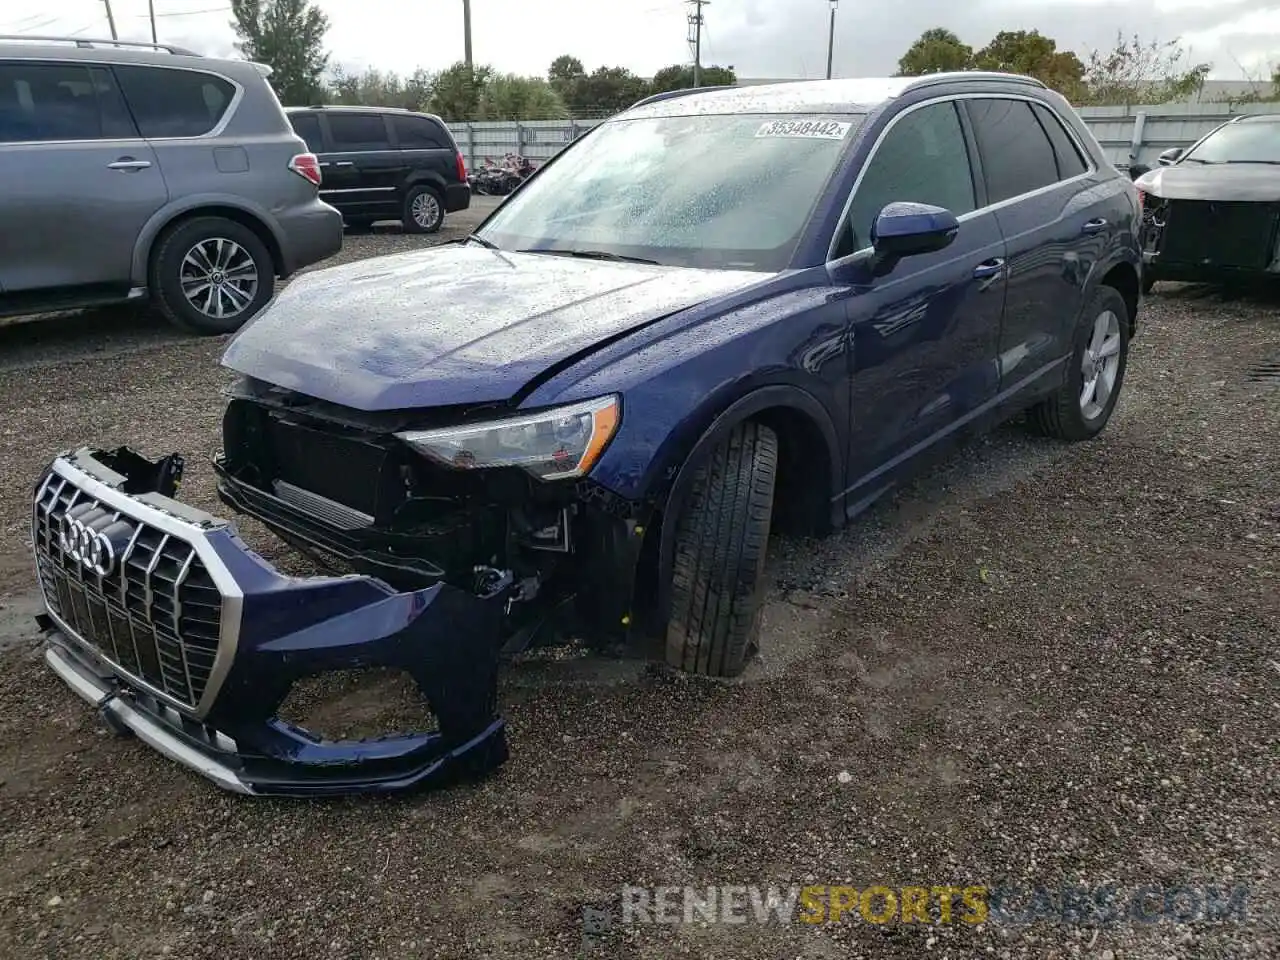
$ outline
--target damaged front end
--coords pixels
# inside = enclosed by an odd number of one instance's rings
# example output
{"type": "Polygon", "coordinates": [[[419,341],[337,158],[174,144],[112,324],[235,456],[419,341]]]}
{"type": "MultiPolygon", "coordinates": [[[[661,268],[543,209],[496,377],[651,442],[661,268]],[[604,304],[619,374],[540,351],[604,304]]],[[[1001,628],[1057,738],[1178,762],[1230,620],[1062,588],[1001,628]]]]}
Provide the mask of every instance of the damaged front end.
{"type": "Polygon", "coordinates": [[[46,660],[56,673],[118,730],[134,732],[149,745],[226,789],[249,794],[311,795],[396,790],[486,774],[507,758],[504,724],[497,711],[497,668],[506,596],[477,594],[443,582],[403,592],[367,575],[294,578],[279,573],[242,542],[231,524],[172,499],[182,472],[179,457],[152,462],[125,448],[110,452],[83,449],[56,458],[36,486],[32,539],[45,606],[46,660]],[[280,707],[295,683],[324,672],[383,667],[410,675],[435,716],[436,729],[360,740],[327,740],[280,718],[280,707]]]}
{"type": "MultiPolygon", "coordinates": [[[[50,666],[116,728],[131,730],[157,749],[228,789],[245,793],[303,795],[396,790],[486,773],[504,761],[508,750],[497,704],[497,673],[502,657],[574,631],[605,644],[628,639],[646,541],[641,510],[585,479],[560,453],[575,448],[570,433],[580,425],[580,447],[599,453],[599,432],[618,411],[603,402],[587,403],[581,424],[562,417],[551,422],[568,440],[555,442],[545,465],[492,466],[471,461],[497,449],[471,436],[451,463],[455,434],[475,433],[474,427],[424,428],[423,415],[364,414],[245,380],[232,390],[223,425],[224,450],[213,462],[222,501],[261,523],[336,575],[297,577],[280,572],[245,545],[232,524],[173,499],[183,470],[180,457],[151,461],[129,450],[81,450],[56,458],[36,487],[33,532],[50,666]],[[406,674],[429,706],[436,728],[355,739],[328,736],[282,709],[293,693],[318,677],[383,669],[406,674]]],[[[507,416],[498,435],[539,418],[507,416]]],[[[454,425],[467,417],[455,410],[433,413],[454,425]]]]}

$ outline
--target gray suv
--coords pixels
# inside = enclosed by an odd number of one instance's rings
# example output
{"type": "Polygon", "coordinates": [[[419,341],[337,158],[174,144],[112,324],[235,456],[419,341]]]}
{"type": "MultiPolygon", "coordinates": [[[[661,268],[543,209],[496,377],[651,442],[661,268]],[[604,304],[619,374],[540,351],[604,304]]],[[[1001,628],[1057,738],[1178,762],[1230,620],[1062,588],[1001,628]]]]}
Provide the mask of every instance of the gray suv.
{"type": "Polygon", "coordinates": [[[266,77],[270,70],[252,62],[204,58],[182,48],[101,40],[0,36],[0,183],[7,184],[0,197],[0,317],[149,298],[169,321],[200,333],[219,334],[236,330],[271,300],[276,280],[341,250],[342,216],[317,196],[322,174],[317,159],[292,129],[266,77]]]}

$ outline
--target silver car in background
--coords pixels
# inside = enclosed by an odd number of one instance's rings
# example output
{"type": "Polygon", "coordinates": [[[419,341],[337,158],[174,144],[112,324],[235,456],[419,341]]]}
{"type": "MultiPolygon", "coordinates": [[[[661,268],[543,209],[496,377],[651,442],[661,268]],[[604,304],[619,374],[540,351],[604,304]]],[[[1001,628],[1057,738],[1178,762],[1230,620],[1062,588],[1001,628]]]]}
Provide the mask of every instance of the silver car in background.
{"type": "Polygon", "coordinates": [[[0,317],[148,298],[169,321],[199,333],[222,334],[236,330],[271,300],[277,279],[338,252],[342,244],[341,214],[319,199],[320,169],[316,158],[293,131],[261,65],[245,61],[205,58],[181,48],[121,41],[0,35],[0,200],[0,317]]]}

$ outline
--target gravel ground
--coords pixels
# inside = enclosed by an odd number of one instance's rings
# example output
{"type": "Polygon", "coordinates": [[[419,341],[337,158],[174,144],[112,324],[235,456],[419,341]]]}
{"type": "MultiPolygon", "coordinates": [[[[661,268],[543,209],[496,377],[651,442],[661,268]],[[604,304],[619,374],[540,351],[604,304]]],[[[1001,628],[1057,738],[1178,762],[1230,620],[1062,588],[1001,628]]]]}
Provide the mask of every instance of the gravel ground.
{"type": "MultiPolygon", "coordinates": [[[[968,447],[843,533],[819,542],[777,541],[761,661],[735,684],[696,683],[630,662],[554,658],[513,666],[503,682],[514,756],[486,783],[412,798],[304,803],[238,799],[221,793],[135,743],[105,737],[86,708],[41,667],[28,619],[36,606],[22,542],[30,483],[51,451],[82,439],[127,440],[154,454],[179,449],[191,457],[184,495],[212,507],[211,477],[200,458],[217,444],[219,345],[140,330],[34,326],[0,345],[0,401],[10,413],[0,431],[0,523],[12,547],[0,566],[0,955],[25,958],[240,957],[280,958],[669,957],[1231,958],[1280,956],[1280,756],[1280,470],[1280,386],[1247,379],[1250,365],[1280,357],[1280,306],[1273,302],[1225,302],[1175,287],[1149,299],[1118,415],[1099,441],[1068,447],[1031,439],[1015,425],[968,447]],[[872,925],[856,917],[828,925],[617,925],[584,944],[583,908],[615,909],[622,884],[971,884],[1249,887],[1247,922],[872,925]]],[[[419,241],[353,237],[348,256],[419,241]]]]}

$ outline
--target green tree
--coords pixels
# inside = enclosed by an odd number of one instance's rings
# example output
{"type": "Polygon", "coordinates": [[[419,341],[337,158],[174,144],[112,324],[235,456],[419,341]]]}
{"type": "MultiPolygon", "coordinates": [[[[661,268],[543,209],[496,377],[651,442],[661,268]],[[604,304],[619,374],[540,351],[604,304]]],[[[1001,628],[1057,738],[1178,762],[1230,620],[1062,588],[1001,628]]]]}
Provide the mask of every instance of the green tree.
{"type": "Polygon", "coordinates": [[[324,91],[323,76],[329,60],[322,43],[329,26],[327,16],[307,0],[231,0],[232,24],[238,38],[237,49],[248,59],[266,64],[272,68],[270,82],[284,105],[308,105],[322,99],[324,91]]]}
{"type": "Polygon", "coordinates": [[[1118,33],[1115,47],[1107,51],[1095,51],[1089,55],[1084,66],[1085,99],[1089,103],[1103,105],[1158,104],[1183,99],[1197,92],[1203,84],[1211,65],[1207,63],[1192,64],[1185,49],[1177,39],[1167,42],[1144,42],[1136,34],[1129,39],[1118,33]]]}
{"type": "Polygon", "coordinates": [[[1083,76],[1086,68],[1077,55],[1069,51],[1059,51],[1054,40],[1034,31],[1001,31],[990,43],[975,54],[974,63],[979,69],[1015,73],[1034,77],[1073,101],[1078,101],[1084,93],[1083,76]]]}
{"type": "Polygon", "coordinates": [[[480,108],[483,90],[493,72],[489,66],[470,67],[460,60],[436,76],[430,103],[432,111],[447,120],[458,121],[477,119],[480,115],[480,108]]]}
{"type": "Polygon", "coordinates": [[[562,96],[566,96],[569,89],[572,85],[586,77],[586,71],[580,59],[569,55],[562,55],[553,60],[548,70],[547,78],[552,87],[562,96]]]}
{"type": "Polygon", "coordinates": [[[926,31],[919,37],[899,60],[898,67],[900,76],[914,76],[951,71],[961,71],[972,67],[974,56],[972,48],[962,42],[956,34],[943,28],[933,28],[926,31]]]}
{"type": "Polygon", "coordinates": [[[534,77],[525,77],[514,74],[491,74],[484,85],[480,97],[478,117],[487,120],[519,120],[562,119],[568,117],[568,110],[560,96],[548,81],[534,77]]]}
{"type": "Polygon", "coordinates": [[[568,104],[570,110],[575,117],[590,117],[606,115],[624,109],[650,93],[648,82],[624,68],[614,67],[600,67],[575,81],[569,93],[568,104]]]}
{"type": "MultiPolygon", "coordinates": [[[[694,87],[693,65],[672,65],[656,72],[649,85],[651,93],[657,93],[690,88],[694,87]]],[[[736,82],[736,75],[732,67],[710,66],[701,68],[699,82],[701,87],[720,86],[733,86],[736,82]]]]}
{"type": "Polygon", "coordinates": [[[371,67],[361,74],[348,74],[339,66],[333,71],[329,84],[329,99],[334,103],[355,105],[396,107],[419,111],[428,109],[433,91],[434,81],[430,74],[420,68],[406,79],[392,71],[385,73],[371,67]]]}

